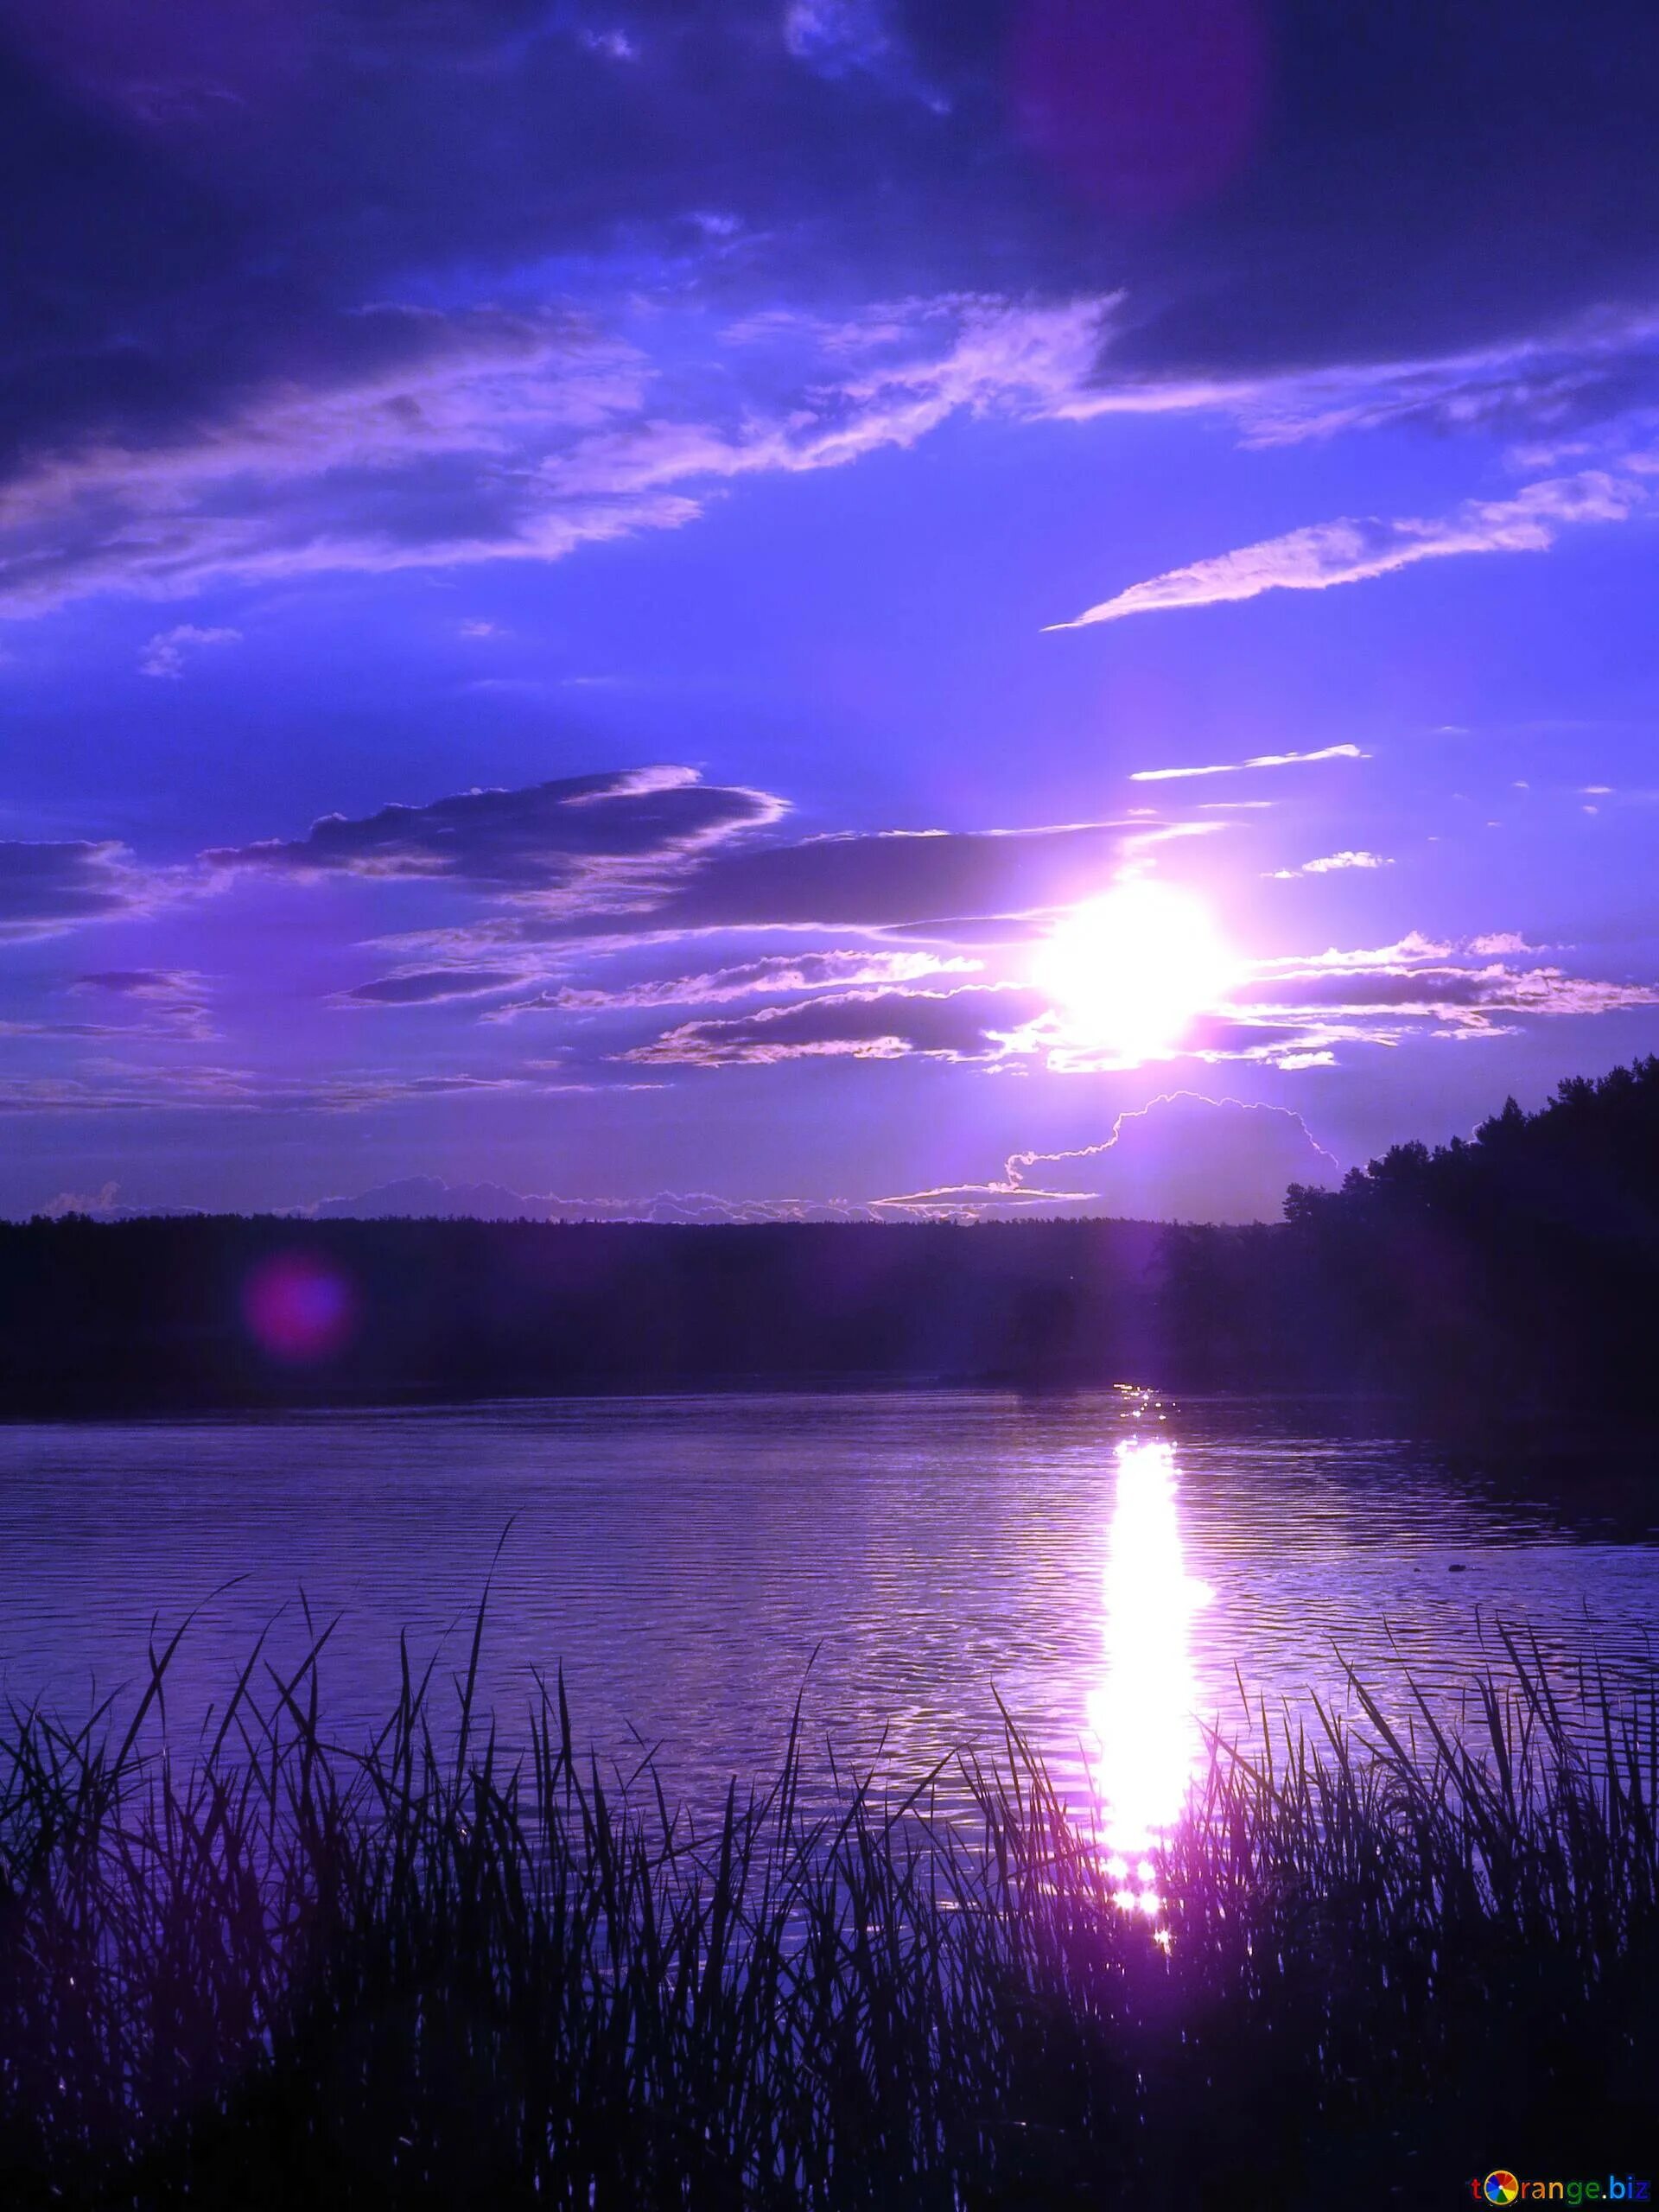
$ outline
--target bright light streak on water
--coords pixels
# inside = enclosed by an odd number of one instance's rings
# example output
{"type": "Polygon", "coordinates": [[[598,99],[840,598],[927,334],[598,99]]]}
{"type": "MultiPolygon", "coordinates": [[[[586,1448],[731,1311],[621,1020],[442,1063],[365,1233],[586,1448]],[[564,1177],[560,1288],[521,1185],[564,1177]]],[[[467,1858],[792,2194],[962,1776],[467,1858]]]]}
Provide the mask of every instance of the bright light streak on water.
{"type": "MultiPolygon", "coordinates": [[[[1236,1669],[1272,1713],[1316,1691],[1346,1709],[1338,1649],[1404,1726],[1415,1712],[1399,1674],[1403,1662],[1448,1726],[1482,1726],[1467,1691],[1473,1673],[1503,1661],[1496,1623],[1535,1631],[1556,1681],[1571,1685],[1592,1651],[1624,1695],[1647,1684],[1659,1599],[1659,1499],[1644,1462],[1618,1471],[1590,1461],[1550,1478],[1335,1427],[1322,1410],[1171,1402],[1127,1390],[1065,1397],[973,1392],[590,1400],[175,1422],[0,1424],[0,1693],[78,1721],[105,1694],[128,1716],[147,1679],[146,1643],[194,1615],[168,1677],[168,1727],[184,1745],[269,1628],[272,1662],[296,1668],[310,1642],[299,1596],[338,1627],[324,1656],[322,1697],[338,1739],[362,1743],[399,1695],[399,1632],[421,1665],[435,1660],[435,1724],[448,1726],[480,1592],[495,1561],[480,1695],[512,1738],[543,1677],[563,1667],[580,1743],[632,1774],[642,1739],[660,1751],[665,1789],[718,1822],[729,1779],[770,1777],[804,1685],[804,1740],[911,1785],[944,1760],[941,1808],[970,1824],[976,1818],[953,1761],[961,1746],[997,1754],[1000,1695],[1078,1812],[1098,1804],[1114,1742],[1125,1835],[1158,1827],[1193,1749],[1189,1715],[1239,1732],[1236,1669]],[[1117,1615],[1103,1644],[1112,1541],[1117,1615]],[[1195,1581],[1213,1585],[1215,1602],[1194,1611],[1195,1581]]],[[[1142,1893],[1164,1853],[1128,1845],[1111,1883],[1142,1893]]]]}
{"type": "Polygon", "coordinates": [[[1114,1896],[1120,1906],[1151,1916],[1160,1910],[1152,1853],[1180,1815],[1199,1754],[1198,1688],[1192,1656],[1192,1616],[1213,1593],[1186,1572],[1181,1538],[1173,1448],[1166,1440],[1135,1438],[1116,1446],[1116,1503],[1109,1529],[1104,1591],[1105,1674],[1086,1700],[1090,1733],[1096,1746],[1094,1782],[1101,1806],[1108,1872],[1120,1885],[1114,1896]]]}

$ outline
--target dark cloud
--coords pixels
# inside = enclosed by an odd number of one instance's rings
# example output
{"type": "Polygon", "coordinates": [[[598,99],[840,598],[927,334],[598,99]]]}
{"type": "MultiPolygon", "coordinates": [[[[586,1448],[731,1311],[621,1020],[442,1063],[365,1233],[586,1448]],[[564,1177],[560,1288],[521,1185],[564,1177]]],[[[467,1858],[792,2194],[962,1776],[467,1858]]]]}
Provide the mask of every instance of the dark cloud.
{"type": "Polygon", "coordinates": [[[465,0],[411,11],[359,1],[133,9],[117,0],[0,0],[0,188],[18,220],[0,356],[0,448],[19,461],[89,442],[146,448],[204,435],[260,391],[340,389],[412,333],[363,309],[470,280],[480,297],[513,289],[514,271],[563,255],[592,271],[614,255],[623,291],[643,264],[735,309],[983,291],[1020,297],[1127,290],[1118,364],[1152,376],[1370,359],[1467,344],[1652,294],[1659,224],[1659,15],[1643,0],[632,0],[614,9],[465,0]]]}
{"type": "Polygon", "coordinates": [[[372,1006],[397,1006],[439,1003],[489,995],[520,983],[524,978],[516,971],[459,968],[404,972],[379,978],[355,987],[341,995],[344,1001],[372,1006]]]}
{"type": "Polygon", "coordinates": [[[210,868],[314,877],[340,874],[381,880],[420,879],[495,895],[559,894],[563,902],[586,912],[650,903],[663,897],[676,877],[734,836],[775,822],[782,803],[755,791],[702,784],[691,769],[648,769],[561,779],[521,789],[473,791],[419,806],[391,804],[369,817],[323,817],[304,838],[212,850],[203,856],[210,868]]]}
{"type": "Polygon", "coordinates": [[[1021,916],[1096,893],[1121,864],[1124,836],[1137,825],[1104,823],[1012,832],[899,833],[822,837],[787,845],[758,846],[715,856],[637,925],[676,932],[713,929],[835,926],[932,926],[945,938],[957,918],[1021,916]]]}
{"type": "Polygon", "coordinates": [[[1122,0],[1110,10],[1078,0],[910,0],[902,12],[921,64],[977,116],[1006,168],[1046,171],[1058,208],[1039,228],[1052,240],[1065,235],[1066,202],[1138,301],[1138,329],[1124,350],[1149,369],[1270,366],[1456,345],[1652,289],[1659,230],[1659,179],[1649,154],[1659,111],[1659,17],[1640,0],[1122,0]],[[1227,96],[1230,169],[1210,188],[1147,207],[1141,221],[1096,188],[1101,176],[1154,184],[1184,160],[1206,100],[1227,96]],[[1009,107],[1023,111],[1025,162],[1009,157],[1009,107]],[[1134,71],[1113,71],[1113,40],[1134,49],[1134,71]],[[1249,111],[1246,76],[1260,69],[1259,103],[1249,111]]]}
{"type": "Polygon", "coordinates": [[[114,0],[85,0],[45,13],[22,0],[0,4],[0,162],[9,206],[29,210],[20,268],[7,288],[13,335],[0,408],[22,450],[87,435],[123,439],[173,435],[273,375],[314,385],[336,376],[353,308],[403,294],[413,271],[435,268],[500,272],[572,249],[683,257],[727,238],[826,221],[840,239],[805,262],[839,289],[855,236],[880,248],[896,232],[877,215],[902,172],[915,200],[948,213],[949,188],[936,162],[949,123],[913,101],[893,101],[867,72],[834,82],[791,54],[779,6],[747,0],[717,6],[538,10],[466,0],[416,11],[359,5],[232,10],[228,16],[299,26],[297,39],[232,35],[219,7],[136,12],[114,0]],[[878,175],[849,118],[887,124],[878,175]]]}
{"type": "Polygon", "coordinates": [[[148,1030],[157,1035],[208,1041],[215,1035],[209,1007],[210,988],[207,978],[193,971],[143,969],[93,971],[76,976],[69,988],[76,994],[114,1001],[128,1016],[124,1034],[148,1030]]]}
{"type": "MultiPolygon", "coordinates": [[[[362,822],[328,817],[303,840],[265,842],[206,855],[214,867],[268,868],[305,876],[343,871],[363,876],[432,878],[497,896],[505,910],[475,924],[410,935],[397,942],[464,967],[531,947],[590,938],[607,944],[726,931],[861,930],[944,944],[1017,943],[1032,934],[1033,918],[1097,893],[1117,874],[1131,841],[1147,837],[1144,822],[1094,823],[1018,830],[897,832],[822,836],[791,842],[750,836],[775,824],[783,804],[760,792],[699,785],[691,771],[663,769],[447,799],[424,808],[391,807],[362,822]],[[603,800],[588,798],[590,786],[604,786],[603,800]]],[[[875,954],[813,955],[870,962],[875,954]]],[[[1183,834],[1179,823],[1154,832],[1159,837],[1183,834]]]]}
{"type": "Polygon", "coordinates": [[[1009,1056],[1008,1037],[1046,1014],[1048,1002],[1039,993],[1016,988],[984,987],[950,992],[889,990],[839,994],[789,1006],[766,1007],[747,1017],[688,1022],[623,1056],[643,1065],[769,1065],[794,1058],[842,1056],[872,1059],[922,1056],[956,1063],[993,1062],[1009,1056]]]}
{"type": "Polygon", "coordinates": [[[155,886],[135,865],[126,847],[114,841],[48,842],[0,841],[0,939],[53,936],[81,924],[114,918],[143,910],[151,899],[155,886]]]}

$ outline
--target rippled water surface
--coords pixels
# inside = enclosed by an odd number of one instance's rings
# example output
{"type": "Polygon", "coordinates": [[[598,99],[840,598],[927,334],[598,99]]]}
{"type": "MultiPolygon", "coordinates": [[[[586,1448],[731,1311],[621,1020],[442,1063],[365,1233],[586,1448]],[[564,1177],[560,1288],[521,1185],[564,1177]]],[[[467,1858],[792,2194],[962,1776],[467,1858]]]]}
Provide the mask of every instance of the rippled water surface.
{"type": "Polygon", "coordinates": [[[1556,1655],[1599,1648],[1616,1669],[1635,1663],[1659,1614],[1659,1485],[1586,1477],[1527,1490],[1408,1443],[1339,1435],[1263,1407],[935,1394],[620,1400],[193,1423],[0,1427],[0,1693],[84,1713],[92,1694],[138,1679],[153,1617],[165,1633],[200,1607],[175,1665],[175,1719],[199,1717],[274,1616],[273,1652],[303,1649],[302,1591],[319,1624],[340,1615],[326,1662],[327,1707],[346,1736],[383,1711],[397,1684],[398,1630],[447,1671],[463,1665],[471,1618],[505,1528],[486,1641],[486,1691],[510,1728],[540,1669],[563,1664],[580,1733],[626,1764],[636,1739],[659,1748],[671,1781],[695,1794],[775,1758],[804,1679],[810,1732],[864,1753],[880,1738],[906,1771],[994,1727],[993,1684],[1056,1757],[1106,1768],[1124,1834],[1156,1819],[1189,1713],[1236,1719],[1236,1672],[1271,1699],[1341,1689],[1338,1648],[1363,1673],[1382,1673],[1392,1644],[1440,1697],[1477,1665],[1496,1620],[1528,1624],[1556,1655]]]}

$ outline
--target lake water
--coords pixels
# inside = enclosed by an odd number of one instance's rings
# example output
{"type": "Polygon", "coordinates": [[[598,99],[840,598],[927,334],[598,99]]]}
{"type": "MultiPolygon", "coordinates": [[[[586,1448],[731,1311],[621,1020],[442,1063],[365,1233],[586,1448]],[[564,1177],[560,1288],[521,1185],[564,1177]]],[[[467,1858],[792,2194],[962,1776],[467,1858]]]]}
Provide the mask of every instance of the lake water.
{"type": "Polygon", "coordinates": [[[302,1591],[319,1622],[340,1615],[324,1674],[334,1732],[349,1737],[385,1711],[397,1681],[398,1631],[456,1669],[502,1531],[485,1647],[486,1690],[511,1730],[538,1669],[563,1668],[579,1733],[625,1765],[657,1746],[671,1784],[699,1798],[774,1761],[804,1680],[810,1733],[862,1758],[886,1735],[888,1765],[909,1775],[953,1746],[995,1734],[993,1686],[1067,1771],[1106,1773],[1123,1843],[1159,1820],[1192,1753],[1192,1715],[1237,1722],[1236,1671],[1270,1700],[1342,1690],[1338,1649],[1364,1674],[1383,1675],[1396,1649],[1442,1701],[1480,1664],[1497,1620],[1530,1627],[1554,1656],[1599,1649],[1616,1672],[1639,1667],[1659,1611],[1659,1491],[1592,1479],[1559,1495],[1528,1493],[1411,1442],[1341,1435],[1264,1406],[1164,1402],[1118,1394],[1029,1400],[987,1393],[619,1399],[164,1424],[0,1427],[0,1694],[83,1715],[93,1692],[141,1681],[152,1618],[164,1634],[200,1607],[176,1662],[172,1726],[197,1722],[273,1617],[277,1653],[303,1649],[302,1591]]]}

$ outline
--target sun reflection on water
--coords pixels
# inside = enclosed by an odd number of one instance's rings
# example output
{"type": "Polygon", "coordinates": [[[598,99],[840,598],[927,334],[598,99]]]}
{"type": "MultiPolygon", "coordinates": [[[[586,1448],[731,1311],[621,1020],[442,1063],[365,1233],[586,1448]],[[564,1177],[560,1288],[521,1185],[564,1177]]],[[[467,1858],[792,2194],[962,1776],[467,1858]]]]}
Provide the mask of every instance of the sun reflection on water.
{"type": "Polygon", "coordinates": [[[1118,1885],[1114,1898],[1120,1906],[1154,1917],[1161,1909],[1154,1853],[1179,1816],[1198,1757],[1198,1700],[1191,1645],[1191,1615],[1214,1594],[1185,1571],[1178,1511],[1174,1447],[1161,1439],[1139,1437],[1119,1443],[1105,1580],[1105,1675],[1086,1700],[1089,1727],[1095,1746],[1094,1784],[1101,1811],[1108,1872],[1118,1885]]]}

